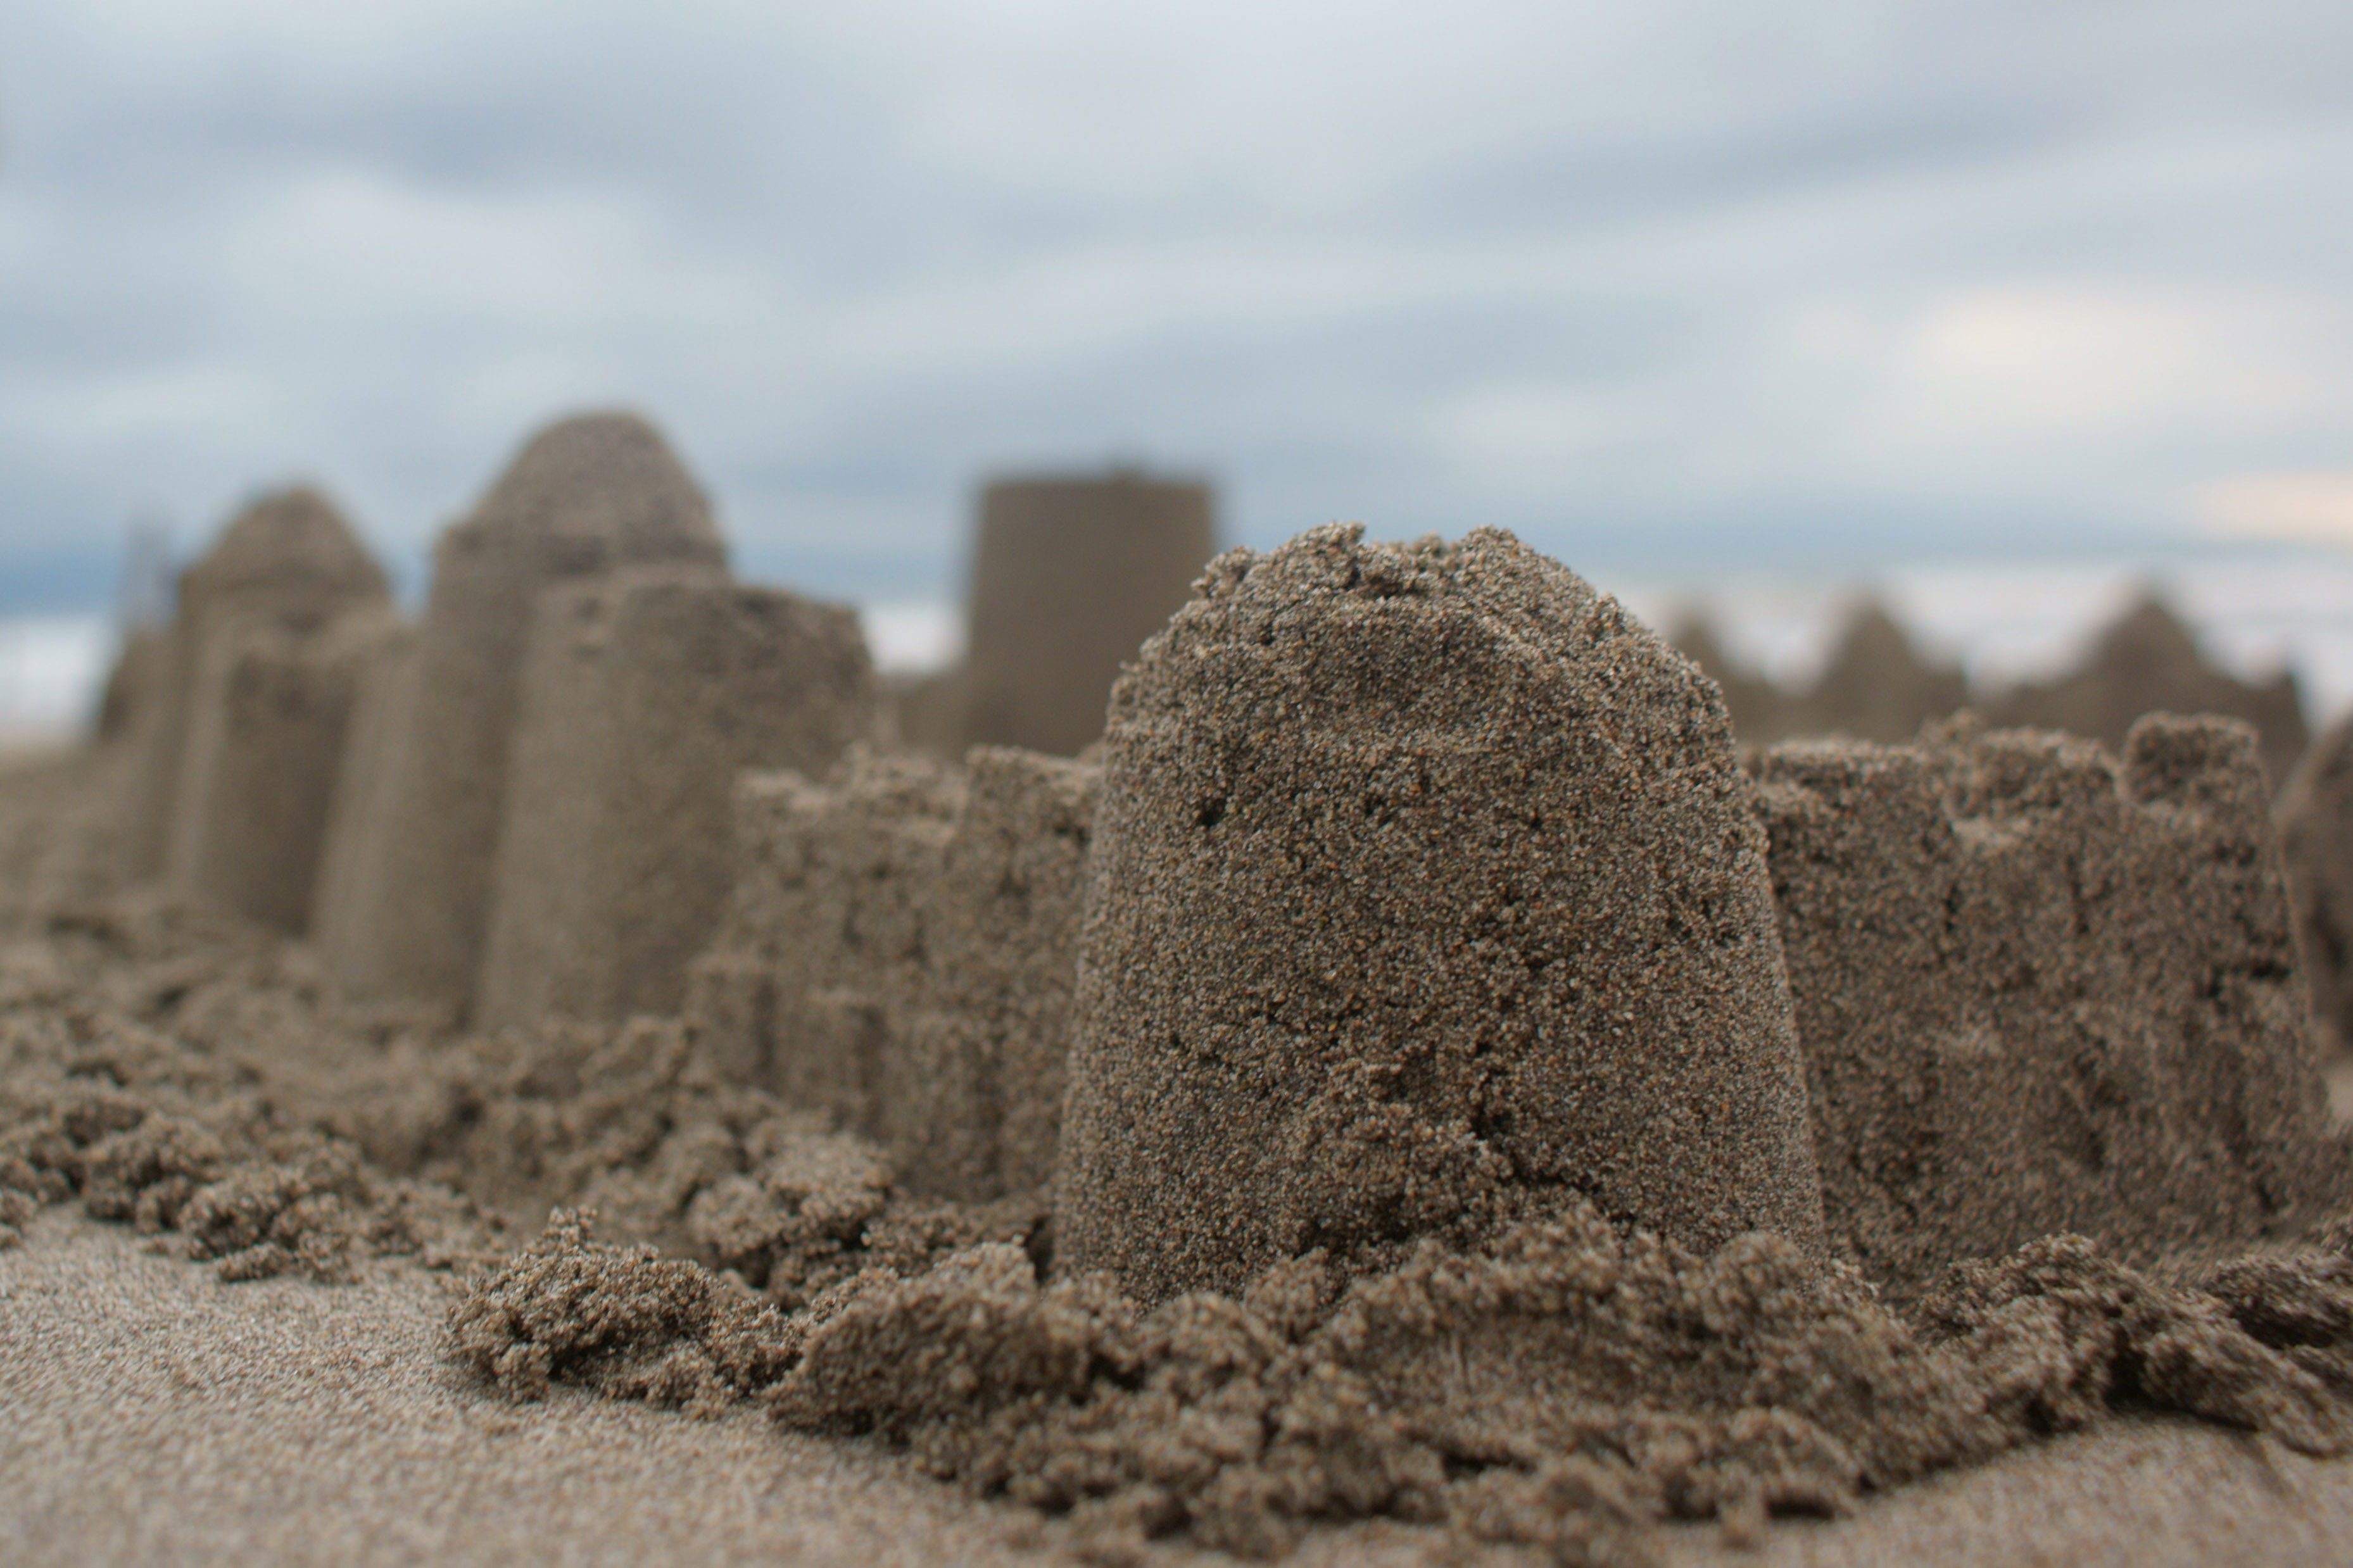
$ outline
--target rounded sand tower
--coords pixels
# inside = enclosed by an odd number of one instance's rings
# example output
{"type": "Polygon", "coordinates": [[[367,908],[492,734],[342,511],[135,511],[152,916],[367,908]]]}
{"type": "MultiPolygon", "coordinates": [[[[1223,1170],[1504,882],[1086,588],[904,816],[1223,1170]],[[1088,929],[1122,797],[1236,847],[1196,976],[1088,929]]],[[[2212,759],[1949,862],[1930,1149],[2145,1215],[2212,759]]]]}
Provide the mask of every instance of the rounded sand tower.
{"type": "Polygon", "coordinates": [[[340,880],[350,898],[323,910],[318,940],[341,981],[356,994],[407,995],[463,1005],[480,967],[520,679],[534,600],[545,586],[627,565],[674,562],[724,571],[724,549],[703,495],[651,425],[629,413],[596,413],[556,423],[531,440],[470,516],[447,530],[438,545],[428,607],[418,635],[406,739],[389,752],[393,773],[375,798],[373,820],[348,825],[360,841],[337,852],[360,858],[340,880]]]}
{"type": "Polygon", "coordinates": [[[1319,1247],[1360,1268],[1427,1235],[1469,1243],[1576,1195],[1698,1247],[1767,1227],[1820,1256],[1823,1231],[1802,1079],[1758,827],[1748,817],[1722,703],[1696,668],[1571,573],[1498,531],[1477,531],[1458,544],[1366,545],[1357,527],[1329,526],[1264,555],[1231,551],[1114,692],[1092,843],[1057,1217],[1060,1266],[1107,1269],[1147,1301],[1195,1288],[1237,1289],[1268,1262],[1319,1247]]]}

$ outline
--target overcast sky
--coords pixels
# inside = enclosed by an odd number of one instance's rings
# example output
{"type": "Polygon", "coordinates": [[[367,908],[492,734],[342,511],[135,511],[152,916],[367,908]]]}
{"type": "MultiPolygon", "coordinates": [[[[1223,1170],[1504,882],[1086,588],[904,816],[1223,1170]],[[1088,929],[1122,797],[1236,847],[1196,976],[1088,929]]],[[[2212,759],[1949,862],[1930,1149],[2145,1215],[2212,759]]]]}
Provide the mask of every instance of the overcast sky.
{"type": "Polygon", "coordinates": [[[758,574],[871,598],[954,586],[974,484],[987,472],[1136,459],[1218,479],[1229,537],[1262,543],[1337,516],[1393,536],[1501,522],[1567,560],[1664,572],[2162,545],[2208,527],[2353,512],[2353,7],[2343,0],[1581,3],[868,0],[854,5],[14,0],[0,38],[0,609],[101,594],[127,519],[146,510],[196,540],[257,486],[313,477],[406,569],[535,425],[567,409],[621,401],[661,422],[712,492],[742,559],[758,574]]]}

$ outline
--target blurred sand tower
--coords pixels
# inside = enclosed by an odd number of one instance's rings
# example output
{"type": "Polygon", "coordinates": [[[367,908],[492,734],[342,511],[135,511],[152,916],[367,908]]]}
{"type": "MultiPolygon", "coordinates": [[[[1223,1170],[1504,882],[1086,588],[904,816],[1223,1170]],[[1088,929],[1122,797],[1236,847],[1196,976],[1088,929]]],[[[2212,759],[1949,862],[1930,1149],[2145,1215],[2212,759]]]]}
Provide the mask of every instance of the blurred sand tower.
{"type": "Polygon", "coordinates": [[[1187,601],[1192,583],[1216,550],[1212,492],[1207,484],[1155,479],[1121,468],[1103,477],[1015,479],[992,483],[985,490],[968,600],[968,648],[965,666],[936,688],[930,714],[907,720],[910,741],[955,755],[972,744],[1013,745],[1052,754],[1071,755],[1101,737],[1110,689],[1121,668],[1187,601]]]}
{"type": "Polygon", "coordinates": [[[152,700],[137,721],[139,763],[129,786],[123,870],[132,881],[172,871],[185,879],[191,871],[187,849],[175,848],[175,840],[202,816],[182,808],[190,752],[205,672],[224,668],[224,639],[273,636],[296,642],[314,637],[348,611],[385,605],[389,593],[384,574],[332,504],[313,489],[296,488],[264,497],[235,518],[211,550],[181,575],[176,616],[153,659],[152,700]]]}
{"type": "Polygon", "coordinates": [[[413,689],[368,703],[372,714],[406,730],[396,742],[364,734],[355,744],[386,759],[387,775],[337,822],[329,860],[335,894],[320,910],[315,940],[338,979],[353,993],[466,1003],[480,964],[518,696],[533,603],[544,587],[628,565],[670,563],[724,570],[724,548],[703,496],[653,426],[629,413],[599,413],[556,423],[529,442],[470,516],[448,528],[437,547],[431,595],[414,654],[413,689]]]}

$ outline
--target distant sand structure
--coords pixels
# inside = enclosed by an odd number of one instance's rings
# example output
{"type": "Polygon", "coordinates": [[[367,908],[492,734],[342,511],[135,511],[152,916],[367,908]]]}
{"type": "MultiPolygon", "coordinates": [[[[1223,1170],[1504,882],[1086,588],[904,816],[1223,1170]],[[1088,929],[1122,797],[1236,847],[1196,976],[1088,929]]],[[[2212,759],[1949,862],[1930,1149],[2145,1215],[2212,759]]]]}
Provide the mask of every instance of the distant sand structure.
{"type": "Polygon", "coordinates": [[[134,739],[141,757],[130,784],[121,844],[124,877],[137,882],[168,871],[196,686],[210,641],[225,627],[242,622],[300,637],[316,633],[347,610],[387,603],[388,587],[384,574],[332,502],[313,488],[297,487],[265,496],[234,518],[210,551],[183,573],[168,640],[153,678],[155,696],[134,739]]]}
{"type": "Polygon", "coordinates": [[[1072,755],[1100,737],[1112,683],[1119,670],[1186,601],[1194,580],[1216,550],[1214,500],[1208,485],[1120,469],[1104,476],[1017,479],[991,482],[983,492],[967,603],[967,647],[963,666],[906,691],[901,700],[902,729],[909,742],[952,758],[972,744],[1009,745],[1053,754],[1072,755]]]}
{"type": "Polygon", "coordinates": [[[2023,685],[1984,704],[1989,718],[2000,726],[2057,729],[2098,740],[2114,748],[2121,745],[2134,722],[2147,712],[2211,713],[2242,720],[2258,732],[2260,758],[2274,788],[2285,779],[2306,746],[2308,735],[2295,676],[2284,670],[2265,684],[2245,682],[2209,664],[2190,630],[2161,598],[2148,593],[2100,634],[2079,668],[2049,680],[2023,685]]]}
{"type": "Polygon", "coordinates": [[[470,517],[449,527],[438,544],[429,600],[418,637],[406,736],[382,751],[393,769],[369,814],[338,822],[355,841],[333,849],[347,901],[322,910],[317,942],[332,971],[350,993],[467,1005],[480,968],[526,641],[534,601],[544,587],[634,564],[691,563],[723,570],[726,553],[704,496],[650,424],[630,413],[597,413],[567,419],[542,431],[525,446],[470,517]]]}
{"type": "Polygon", "coordinates": [[[1842,735],[1862,741],[1894,742],[1911,739],[1925,721],[1948,716],[1968,704],[1967,680],[1958,667],[1930,661],[1879,600],[1865,598],[1852,608],[1825,668],[1811,689],[1795,703],[1790,723],[1794,733],[1842,735]]]}
{"type": "Polygon", "coordinates": [[[1366,545],[1359,527],[1328,525],[1266,554],[1229,551],[1114,693],[1095,824],[1058,1196],[1058,1266],[1107,1271],[1141,1301],[1242,1285],[1272,1261],[1320,1247],[1347,1269],[1382,1267],[1423,1236],[1470,1242],[1571,1192],[1700,1248],[1763,1226],[1822,1257],[1819,1189],[1760,832],[1746,816],[1727,721],[1712,687],[1611,600],[1504,532],[1480,530],[1456,544],[1366,545]]]}
{"type": "Polygon", "coordinates": [[[675,1015],[684,997],[687,963],[709,943],[731,889],[733,783],[743,769],[789,767],[819,773],[874,724],[871,668],[854,610],[729,581],[713,567],[638,567],[545,591],[536,605],[519,702],[484,967],[475,1003],[476,1025],[486,1029],[554,1016],[617,1021],[636,1014],[675,1015]]]}
{"type": "Polygon", "coordinates": [[[2080,1231],[2126,1260],[2147,1261],[2180,1247],[2270,1235],[2346,1180],[2343,1140],[2330,1131],[2252,731],[2235,721],[2155,715],[2136,722],[2119,757],[2080,737],[1958,721],[1903,746],[1805,741],[1769,748],[1754,760],[1799,1035],[1810,1065],[1814,1129],[1833,1242],[1882,1286],[1914,1296],[1947,1263],[2000,1254],[2047,1231],[2080,1231]]]}
{"type": "Polygon", "coordinates": [[[1889,742],[1909,739],[1926,721],[1947,716],[1968,704],[1967,680],[1957,667],[1927,658],[1880,601],[1866,596],[1852,607],[1820,676],[1805,691],[1789,691],[1736,661],[1724,650],[1713,629],[1704,618],[1689,618],[1672,633],[1670,640],[1719,684],[1738,739],[1765,744],[1797,736],[1841,734],[1855,739],[1889,742]]]}

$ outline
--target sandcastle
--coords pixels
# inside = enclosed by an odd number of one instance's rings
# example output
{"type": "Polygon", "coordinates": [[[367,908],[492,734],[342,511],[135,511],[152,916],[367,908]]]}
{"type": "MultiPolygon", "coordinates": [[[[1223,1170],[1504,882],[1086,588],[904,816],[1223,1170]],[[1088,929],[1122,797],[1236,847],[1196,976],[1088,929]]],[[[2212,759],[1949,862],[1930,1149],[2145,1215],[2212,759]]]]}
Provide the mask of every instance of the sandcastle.
{"type": "Polygon", "coordinates": [[[123,813],[123,875],[133,881],[174,870],[174,835],[183,819],[181,799],[200,679],[220,637],[243,635],[239,627],[267,627],[298,638],[317,634],[347,611],[385,605],[389,594],[384,574],[330,501],[314,489],[300,487],[267,496],[234,518],[209,552],[182,574],[177,608],[134,743],[140,753],[123,813]]]}
{"type": "Polygon", "coordinates": [[[818,773],[872,724],[871,672],[853,611],[730,582],[712,569],[646,567],[548,590],[537,604],[520,696],[476,1023],[488,1028],[555,1014],[595,1019],[679,1011],[688,963],[711,939],[730,889],[730,790],[739,771],[784,765],[818,773]]]}
{"type": "Polygon", "coordinates": [[[1748,817],[1722,703],[1692,665],[1565,569],[1493,530],[1405,547],[1364,544],[1359,527],[1313,530],[1270,554],[1230,552],[1115,689],[1093,837],[1057,1206],[1057,1254],[1067,1268],[1105,1269],[1145,1302],[1201,1287],[1235,1290],[1272,1260],[1317,1248],[1362,1268],[1421,1236],[1468,1240],[1577,1195],[1702,1248],[1760,1226],[1820,1257],[1823,1237],[1804,1091],[1758,829],[1748,817]]]}
{"type": "Polygon", "coordinates": [[[715,949],[697,963],[690,1013],[716,1062],[881,1142],[910,1188],[976,1201],[1044,1187],[1055,1166],[1088,837],[1099,770],[1092,764],[1009,749],[976,748],[963,767],[918,757],[854,753],[821,785],[794,772],[748,775],[736,787],[738,879],[715,949]]]}
{"type": "Polygon", "coordinates": [[[525,447],[470,517],[447,530],[437,547],[431,594],[417,641],[404,736],[383,751],[392,770],[370,805],[337,821],[335,889],[347,901],[322,910],[321,950],[340,982],[356,994],[405,996],[465,1005],[480,970],[530,616],[537,594],[552,584],[634,564],[677,563],[723,568],[725,552],[702,495],[650,425],[632,415],[607,412],[569,419],[543,431],[525,447]]]}
{"type": "Polygon", "coordinates": [[[1753,759],[1799,1036],[1809,1060],[1815,1135],[1833,1243],[1886,1286],[1915,1292],[1944,1264],[2000,1253],[2047,1231],[2082,1231],[2127,1258],[2147,1260],[2174,1247],[2265,1236],[2344,1184],[2344,1151],[2327,1127],[2252,732],[2235,721],[2158,716],[2136,723],[2118,759],[2086,739],[1957,722],[1906,746],[1802,742],[1768,749],[1753,759]]]}
{"type": "Polygon", "coordinates": [[[958,757],[968,744],[1010,745],[1053,754],[1072,755],[1100,737],[1110,688],[1120,668],[1187,599],[1193,580],[1216,549],[1209,487],[1119,470],[1104,477],[1012,479],[991,483],[983,493],[967,603],[967,652],[961,667],[907,689],[898,700],[902,728],[909,741],[937,754],[958,757]]]}

